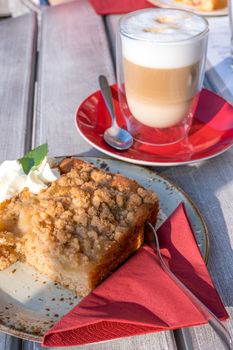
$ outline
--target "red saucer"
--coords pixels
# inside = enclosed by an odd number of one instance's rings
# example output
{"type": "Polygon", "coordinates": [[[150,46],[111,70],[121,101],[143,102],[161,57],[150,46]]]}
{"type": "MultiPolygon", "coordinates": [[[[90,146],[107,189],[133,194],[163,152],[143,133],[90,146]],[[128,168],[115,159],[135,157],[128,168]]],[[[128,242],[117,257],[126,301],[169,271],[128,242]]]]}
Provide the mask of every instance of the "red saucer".
{"type": "MultiPolygon", "coordinates": [[[[75,120],[76,126],[82,137],[95,148],[112,157],[136,164],[162,166],[178,165],[191,163],[214,157],[222,153],[232,146],[233,142],[233,106],[217,95],[203,88],[192,126],[187,139],[168,146],[148,146],[135,141],[133,145],[129,150],[123,151],[119,151],[112,148],[106,144],[103,138],[103,134],[106,128],[110,126],[111,120],[100,91],[96,91],[82,102],[78,109],[75,120]]],[[[118,122],[120,126],[125,127],[125,123],[121,114],[119,105],[116,84],[111,87],[113,95],[115,110],[118,122]]]]}

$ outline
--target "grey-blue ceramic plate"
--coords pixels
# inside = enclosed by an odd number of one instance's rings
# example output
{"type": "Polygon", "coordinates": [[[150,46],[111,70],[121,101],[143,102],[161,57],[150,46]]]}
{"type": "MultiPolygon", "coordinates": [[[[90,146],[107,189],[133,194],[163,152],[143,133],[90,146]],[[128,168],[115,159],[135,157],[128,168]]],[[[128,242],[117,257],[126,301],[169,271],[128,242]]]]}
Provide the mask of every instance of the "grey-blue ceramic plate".
{"type": "MultiPolygon", "coordinates": [[[[22,263],[18,262],[6,269],[0,272],[0,330],[9,334],[26,339],[40,342],[44,333],[76,304],[80,300],[68,290],[50,280],[49,278],[37,272],[32,268],[22,263]]],[[[93,163],[101,168],[114,173],[118,172],[135,180],[145,187],[156,192],[160,200],[160,208],[159,223],[161,224],[166,217],[170,215],[180,202],[184,203],[201,253],[206,262],[208,258],[208,238],[207,229],[203,219],[198,209],[187,195],[175,185],[168,180],[152,171],[145,168],[128,164],[124,162],[114,160],[88,157],[83,159],[93,163]]]]}

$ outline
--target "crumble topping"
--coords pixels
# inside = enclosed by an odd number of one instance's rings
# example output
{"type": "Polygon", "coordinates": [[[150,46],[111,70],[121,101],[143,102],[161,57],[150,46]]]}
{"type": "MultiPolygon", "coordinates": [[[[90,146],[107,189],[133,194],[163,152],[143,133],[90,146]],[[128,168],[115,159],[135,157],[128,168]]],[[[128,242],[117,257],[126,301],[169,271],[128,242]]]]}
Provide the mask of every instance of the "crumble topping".
{"type": "Polygon", "coordinates": [[[3,231],[1,232],[0,233],[0,269],[4,269],[6,268],[18,260],[19,256],[18,250],[17,243],[14,236],[11,232],[3,231]]]}
{"type": "Polygon", "coordinates": [[[108,251],[114,244],[119,244],[127,233],[131,223],[144,215],[146,206],[157,202],[157,198],[154,193],[141,187],[134,181],[117,174],[110,174],[96,168],[90,164],[81,162],[71,169],[62,169],[65,173],[48,188],[37,194],[30,193],[27,189],[23,191],[0,208],[0,265],[1,270],[18,259],[19,253],[23,255],[25,242],[37,237],[38,244],[43,244],[43,250],[53,258],[57,259],[63,264],[70,264],[74,266],[99,261],[104,252],[108,251]],[[20,239],[21,245],[16,250],[16,238],[20,239]]]}

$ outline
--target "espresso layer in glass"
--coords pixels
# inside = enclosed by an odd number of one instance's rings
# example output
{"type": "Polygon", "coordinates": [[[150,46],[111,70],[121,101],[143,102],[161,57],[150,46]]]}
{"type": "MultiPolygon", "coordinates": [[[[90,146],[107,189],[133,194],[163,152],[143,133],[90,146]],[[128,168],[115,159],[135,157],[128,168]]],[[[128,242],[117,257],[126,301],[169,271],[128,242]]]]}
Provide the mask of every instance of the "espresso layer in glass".
{"type": "Polygon", "coordinates": [[[175,68],[152,68],[136,64],[124,58],[123,62],[125,81],[125,87],[128,106],[135,118],[144,124],[153,127],[165,128],[175,125],[181,121],[192,108],[193,101],[198,91],[198,80],[200,75],[201,63],[200,61],[187,66],[175,68]]]}

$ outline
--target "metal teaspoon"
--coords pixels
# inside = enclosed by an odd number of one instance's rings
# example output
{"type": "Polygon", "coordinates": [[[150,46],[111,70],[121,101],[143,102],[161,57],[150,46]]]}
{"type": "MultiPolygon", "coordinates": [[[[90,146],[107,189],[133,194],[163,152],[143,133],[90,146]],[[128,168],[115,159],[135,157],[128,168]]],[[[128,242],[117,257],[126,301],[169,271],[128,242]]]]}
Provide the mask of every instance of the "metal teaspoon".
{"type": "Polygon", "coordinates": [[[99,79],[99,84],[101,92],[108,110],[110,114],[112,120],[112,124],[110,128],[106,129],[104,133],[104,138],[105,142],[109,144],[112,147],[118,150],[125,150],[131,147],[133,143],[133,138],[131,134],[127,131],[122,128],[119,127],[116,120],[114,109],[112,95],[111,90],[106,77],[100,74],[99,79]]]}

